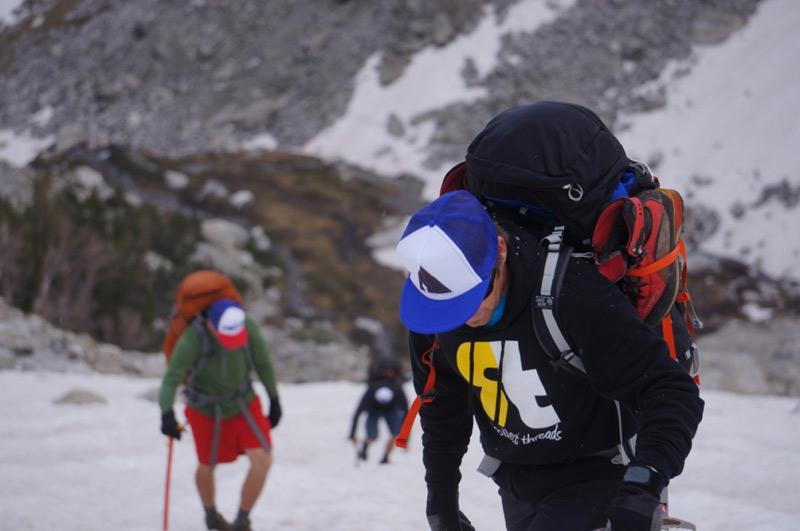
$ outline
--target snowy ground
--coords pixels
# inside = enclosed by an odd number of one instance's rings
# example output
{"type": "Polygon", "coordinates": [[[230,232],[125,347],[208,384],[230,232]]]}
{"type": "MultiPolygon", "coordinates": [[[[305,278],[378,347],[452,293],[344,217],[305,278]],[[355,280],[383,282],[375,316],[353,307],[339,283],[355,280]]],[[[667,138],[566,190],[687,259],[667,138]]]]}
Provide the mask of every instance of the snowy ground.
{"type": "MultiPolygon", "coordinates": [[[[86,375],[0,371],[0,529],[27,530],[47,529],[132,531],[162,529],[167,440],[160,434],[157,404],[145,397],[158,387],[159,380],[102,375],[86,375]],[[106,397],[107,404],[61,405],[53,403],[73,389],[86,389],[106,397]]],[[[379,450],[375,447],[369,462],[356,467],[353,447],[346,438],[353,410],[364,387],[358,383],[281,384],[284,418],[273,434],[275,466],[252,516],[255,530],[406,531],[424,529],[424,489],[418,426],[412,434],[413,443],[407,452],[397,450],[390,465],[377,465],[379,450]]],[[[701,531],[793,531],[800,528],[800,497],[796,487],[800,465],[800,401],[796,398],[739,395],[705,391],[706,415],[685,471],[670,487],[672,513],[697,523],[701,531]]],[[[175,530],[204,529],[200,505],[193,483],[195,458],[192,440],[185,439],[174,446],[169,528],[175,530]]],[[[480,531],[494,531],[504,528],[494,485],[474,471],[480,452],[475,439],[463,468],[462,505],[480,531]]],[[[243,459],[218,469],[218,506],[228,518],[234,514],[246,465],[243,459]]]]}
{"type": "Polygon", "coordinates": [[[22,4],[21,0],[0,0],[0,24],[9,24],[13,23],[17,19],[13,12],[22,4]]]}

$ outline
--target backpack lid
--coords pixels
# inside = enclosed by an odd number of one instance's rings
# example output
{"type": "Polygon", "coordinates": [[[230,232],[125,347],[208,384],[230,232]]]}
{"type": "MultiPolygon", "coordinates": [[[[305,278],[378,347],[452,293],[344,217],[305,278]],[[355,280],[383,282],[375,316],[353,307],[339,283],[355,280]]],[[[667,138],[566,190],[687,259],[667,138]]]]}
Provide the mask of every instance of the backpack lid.
{"type": "Polygon", "coordinates": [[[465,184],[468,191],[480,198],[497,199],[513,199],[551,211],[570,233],[582,241],[590,239],[596,221],[604,205],[609,201],[622,173],[630,164],[623,147],[596,114],[582,106],[570,103],[542,101],[509,109],[491,120],[468,147],[466,158],[467,170],[465,184]]]}

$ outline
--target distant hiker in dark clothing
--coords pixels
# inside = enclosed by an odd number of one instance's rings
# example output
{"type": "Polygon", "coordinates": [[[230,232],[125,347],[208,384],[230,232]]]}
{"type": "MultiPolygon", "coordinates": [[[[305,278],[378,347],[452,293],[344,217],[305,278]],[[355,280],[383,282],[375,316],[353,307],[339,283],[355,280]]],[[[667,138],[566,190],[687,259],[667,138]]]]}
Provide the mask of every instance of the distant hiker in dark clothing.
{"type": "Polygon", "coordinates": [[[384,419],[392,436],[387,443],[380,463],[385,464],[389,462],[389,456],[395,447],[394,438],[400,431],[404,417],[408,409],[408,402],[402,387],[403,380],[400,371],[400,365],[396,361],[379,359],[371,365],[369,373],[368,387],[363,395],[354,414],[351,427],[350,438],[353,443],[357,444],[356,432],[358,420],[361,414],[366,412],[365,428],[366,436],[359,450],[358,456],[360,460],[366,460],[369,445],[378,440],[378,426],[380,418],[384,419]]]}
{"type": "MultiPolygon", "coordinates": [[[[460,466],[476,421],[486,456],[479,469],[498,484],[507,529],[514,531],[649,531],[661,528],[659,496],[669,480],[681,473],[704,408],[696,383],[670,356],[665,340],[642,320],[621,290],[599,274],[592,261],[572,257],[559,296],[559,326],[586,368],[582,376],[554,368],[532,329],[532,299],[537,290],[531,269],[543,255],[538,238],[511,220],[495,214],[494,220],[475,196],[463,190],[444,194],[412,216],[397,248],[410,273],[400,299],[400,316],[410,330],[409,343],[414,386],[421,395],[431,371],[425,360],[435,368],[434,398],[421,404],[423,459],[428,492],[426,514],[432,531],[474,530],[459,504],[460,466]],[[636,433],[635,453],[627,467],[620,447],[636,433]]],[[[607,170],[594,157],[598,141],[608,134],[593,114],[575,106],[534,105],[516,109],[489,124],[468,150],[467,171],[493,171],[504,178],[511,172],[534,171],[518,161],[524,156],[541,172],[554,176],[553,194],[574,192],[556,181],[556,176],[567,182],[586,177],[573,172],[607,170]]],[[[626,156],[622,153],[610,153],[611,161],[626,156]]]]}
{"type": "Polygon", "coordinates": [[[188,374],[186,416],[194,438],[199,462],[195,478],[199,494],[206,512],[207,529],[245,531],[251,530],[249,514],[262,490],[272,461],[270,430],[277,425],[281,417],[281,409],[272,362],[266,345],[257,326],[233,300],[220,299],[199,319],[185,329],[174,349],[159,393],[159,402],[162,413],[161,432],[180,440],[181,429],[174,416],[173,405],[177,388],[188,374]],[[240,454],[246,454],[251,464],[242,488],[239,512],[233,524],[228,523],[216,510],[214,472],[216,463],[234,462],[240,454]],[[265,387],[270,401],[268,419],[264,415],[261,403],[252,386],[250,372],[254,370],[265,387]]]}
{"type": "Polygon", "coordinates": [[[401,383],[405,383],[408,379],[403,373],[403,369],[399,360],[394,357],[386,355],[382,355],[375,358],[368,368],[367,375],[368,383],[378,379],[384,379],[397,380],[401,383]]]}

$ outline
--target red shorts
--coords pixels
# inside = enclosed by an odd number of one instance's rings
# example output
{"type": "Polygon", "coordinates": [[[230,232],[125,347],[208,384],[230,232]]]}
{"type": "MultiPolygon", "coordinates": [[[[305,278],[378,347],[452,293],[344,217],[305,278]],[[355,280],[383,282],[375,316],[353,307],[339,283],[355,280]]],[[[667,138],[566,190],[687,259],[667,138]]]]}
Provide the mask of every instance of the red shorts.
{"type": "MultiPolygon", "coordinates": [[[[234,417],[222,419],[216,463],[225,463],[235,461],[245,450],[263,447],[242,413],[234,417]]],[[[194,438],[198,459],[201,464],[210,465],[211,452],[213,443],[215,419],[187,406],[185,414],[194,438]]],[[[269,446],[272,446],[270,435],[270,424],[263,414],[259,398],[256,396],[247,407],[256,423],[261,429],[269,446]]]]}

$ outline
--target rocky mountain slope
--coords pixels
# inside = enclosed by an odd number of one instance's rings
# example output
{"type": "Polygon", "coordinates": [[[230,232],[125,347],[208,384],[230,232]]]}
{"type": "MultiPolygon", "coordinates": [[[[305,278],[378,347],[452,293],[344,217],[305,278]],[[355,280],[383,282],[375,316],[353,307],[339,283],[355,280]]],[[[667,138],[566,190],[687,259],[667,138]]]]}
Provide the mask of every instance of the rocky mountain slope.
{"type": "MultiPolygon", "coordinates": [[[[271,163],[241,152],[256,147],[294,153],[345,112],[355,87],[355,77],[367,60],[376,57],[380,82],[387,85],[400,77],[414,56],[428,47],[439,48],[474,30],[489,15],[503,21],[513,7],[548,11],[551,21],[534,31],[509,34],[502,43],[497,62],[488,68],[467,60],[462,67],[463,80],[482,91],[480,97],[414,117],[415,123],[429,123],[434,132],[427,150],[431,166],[458,157],[484,118],[512,105],[545,98],[574,100],[592,107],[613,127],[619,115],[663,106],[663,91],[640,89],[656,79],[670,61],[686,57],[694,46],[721,42],[744,25],[760,3],[756,0],[665,1],[633,0],[447,0],[442,2],[329,0],[311,4],[289,0],[227,2],[219,0],[114,2],[110,0],[25,0],[13,24],[0,27],[0,129],[39,138],[48,149],[38,167],[55,160],[73,159],[56,178],[71,180],[82,166],[73,162],[75,153],[88,153],[92,168],[110,186],[133,185],[139,199],[180,209],[201,208],[204,217],[229,216],[248,230],[258,227],[279,247],[283,265],[279,309],[261,308],[264,321],[280,316],[268,325],[294,380],[356,376],[334,369],[336,362],[309,370],[313,358],[353,357],[341,366],[358,366],[366,351],[399,351],[402,339],[392,307],[392,288],[400,280],[373,262],[365,239],[418,204],[420,183],[410,176],[392,191],[376,184],[373,193],[388,201],[382,211],[357,221],[362,211],[337,192],[304,189],[303,170],[278,174],[271,163]],[[130,165],[111,170],[103,157],[115,146],[160,165],[156,186],[130,180],[130,165]],[[311,314],[318,330],[328,326],[351,342],[335,356],[319,354],[326,342],[310,348],[293,345],[311,314]],[[173,190],[170,169],[194,181],[189,194],[173,190]],[[304,196],[327,200],[312,207],[323,221],[307,224],[309,204],[296,199],[304,196]],[[298,364],[291,356],[300,351],[314,353],[298,364]],[[352,298],[333,286],[346,286],[363,298],[352,298]],[[251,192],[239,197],[246,207],[240,210],[231,192],[251,192]],[[310,270],[312,263],[324,264],[319,275],[310,270]],[[369,277],[372,292],[359,293],[369,277]]],[[[797,318],[798,286],[779,284],[736,262],[715,260],[696,251],[690,286],[710,332],[731,336],[731,318],[767,341],[757,351],[743,354],[757,366],[778,365],[770,374],[792,393],[781,367],[800,356],[797,336],[770,330],[765,308],[776,323],[797,318]]],[[[16,205],[29,200],[29,184],[38,170],[33,166],[18,168],[0,162],[0,193],[16,205]]],[[[324,174],[346,183],[357,177],[379,184],[379,176],[309,158],[300,164],[317,168],[314,183],[324,174]]],[[[25,352],[38,350],[6,341],[5,366],[28,365],[25,352]]],[[[689,220],[698,236],[714,222],[698,212],[689,220]]],[[[387,131],[402,135],[402,122],[388,120],[387,131]]],[[[208,251],[218,257],[239,255],[208,251]]]]}
{"type": "Polygon", "coordinates": [[[554,20],[535,31],[510,34],[499,52],[499,62],[488,72],[480,72],[475,64],[463,64],[463,76],[468,82],[485,89],[485,97],[417,118],[435,124],[434,154],[460,157],[464,146],[487,117],[515,104],[554,97],[584,103],[613,125],[618,112],[648,109],[663,104],[660,92],[637,93],[637,88],[656,78],[670,60],[687,56],[694,45],[720,42],[745,23],[758,4],[758,0],[580,1],[447,0],[438,2],[387,0],[379,2],[328,0],[312,4],[287,0],[229,2],[210,0],[165,3],[154,0],[120,3],[109,0],[26,0],[16,23],[0,32],[0,91],[4,104],[0,109],[0,128],[26,129],[38,136],[52,135],[59,152],[82,142],[92,147],[120,144],[172,156],[191,153],[235,150],[257,133],[270,133],[279,149],[291,151],[301,146],[344,112],[354,88],[354,76],[370,56],[378,54],[380,83],[389,84],[400,76],[413,56],[428,46],[440,47],[473,30],[489,13],[502,20],[511,5],[528,4],[530,11],[551,10],[554,20]]]}

